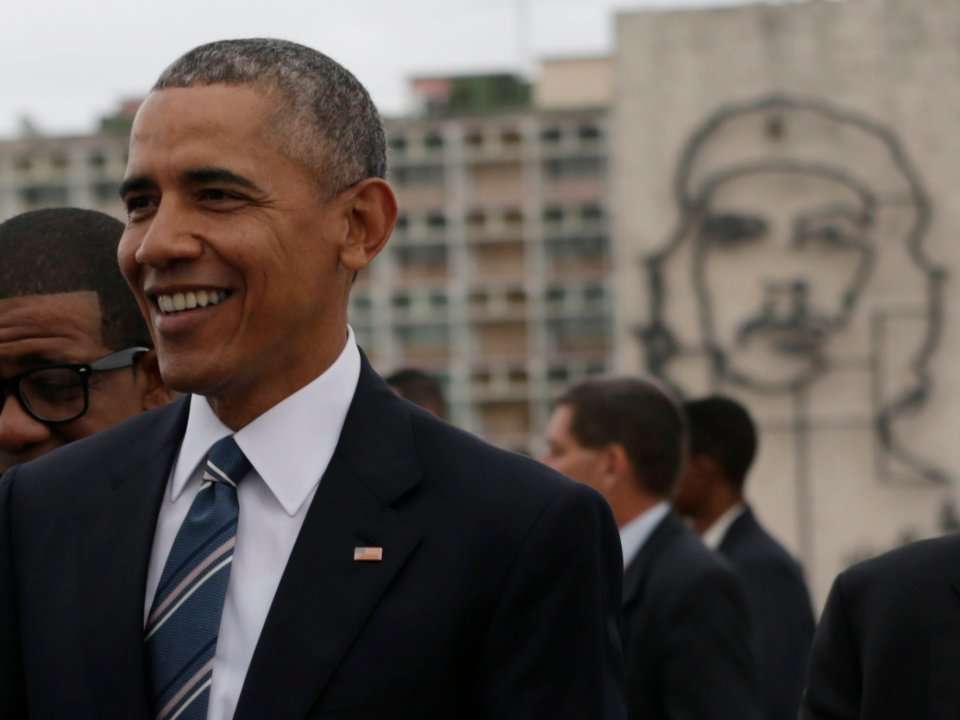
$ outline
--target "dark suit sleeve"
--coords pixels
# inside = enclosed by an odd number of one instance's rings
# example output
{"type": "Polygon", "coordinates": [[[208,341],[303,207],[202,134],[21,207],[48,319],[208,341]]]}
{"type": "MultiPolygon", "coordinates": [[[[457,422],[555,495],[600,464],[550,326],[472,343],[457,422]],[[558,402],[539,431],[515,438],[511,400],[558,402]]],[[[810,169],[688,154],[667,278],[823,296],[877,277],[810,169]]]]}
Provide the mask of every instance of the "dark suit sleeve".
{"type": "Polygon", "coordinates": [[[751,643],[751,630],[744,592],[738,579],[730,570],[719,566],[708,574],[667,619],[666,646],[660,686],[663,690],[666,715],[671,720],[760,720],[760,712],[755,663],[751,643]]]}
{"type": "Polygon", "coordinates": [[[12,522],[11,499],[15,469],[0,477],[0,719],[15,720],[26,716],[24,693],[23,671],[18,629],[12,541],[12,522]]]}
{"type": "Polygon", "coordinates": [[[619,540],[608,506],[593,491],[575,485],[545,509],[525,540],[500,591],[498,606],[479,656],[478,693],[481,717],[491,720],[528,720],[535,717],[556,720],[620,720],[626,717],[622,688],[622,657],[619,635],[622,564],[619,540]]]}
{"type": "Polygon", "coordinates": [[[852,626],[849,619],[845,585],[846,574],[841,574],[836,580],[830,593],[819,625],[815,634],[812,653],[800,716],[802,720],[854,720],[860,717],[861,676],[859,655],[852,626]]]}

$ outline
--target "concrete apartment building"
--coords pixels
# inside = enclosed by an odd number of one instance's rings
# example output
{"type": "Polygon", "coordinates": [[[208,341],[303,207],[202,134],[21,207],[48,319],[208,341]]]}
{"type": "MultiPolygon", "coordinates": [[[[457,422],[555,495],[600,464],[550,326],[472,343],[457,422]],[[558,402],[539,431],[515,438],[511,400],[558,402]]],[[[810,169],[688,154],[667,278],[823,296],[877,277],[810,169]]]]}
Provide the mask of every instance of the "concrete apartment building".
{"type": "MultiPolygon", "coordinates": [[[[608,108],[612,91],[611,64],[604,58],[565,58],[545,61],[534,88],[515,75],[420,78],[412,84],[421,108],[411,117],[385,118],[389,147],[390,178],[400,198],[401,216],[387,250],[358,281],[352,295],[350,318],[362,346],[381,373],[411,365],[438,374],[446,383],[452,421],[505,447],[530,452],[544,427],[552,398],[571,381],[610,369],[613,303],[609,278],[610,232],[607,202],[608,108]]],[[[95,208],[124,218],[116,191],[127,161],[127,133],[137,102],[130,102],[102,122],[101,132],[88,136],[54,137],[31,135],[0,143],[0,219],[34,208],[63,205],[95,208]]]]}
{"type": "Polygon", "coordinates": [[[415,365],[445,378],[453,422],[505,447],[529,452],[543,431],[553,397],[572,381],[610,368],[613,301],[609,279],[610,231],[607,197],[607,108],[612,88],[609,61],[602,59],[561,59],[545,62],[533,93],[519,78],[508,76],[419,78],[412,83],[423,111],[411,117],[387,119],[390,179],[400,198],[401,215],[390,245],[365,277],[360,278],[352,296],[351,321],[375,366],[384,371],[415,365]]]}

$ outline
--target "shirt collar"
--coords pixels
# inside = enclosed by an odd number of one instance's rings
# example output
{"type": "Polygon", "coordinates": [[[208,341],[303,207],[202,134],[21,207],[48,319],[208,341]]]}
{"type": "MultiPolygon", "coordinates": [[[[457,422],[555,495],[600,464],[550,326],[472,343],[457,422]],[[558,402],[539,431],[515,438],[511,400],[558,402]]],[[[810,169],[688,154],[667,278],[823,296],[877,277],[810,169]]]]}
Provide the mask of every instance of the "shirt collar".
{"type": "Polygon", "coordinates": [[[625,568],[634,558],[664,517],[668,514],[670,507],[666,501],[662,501],[639,515],[630,521],[620,529],[620,537],[624,564],[625,568]]]}
{"type": "Polygon", "coordinates": [[[745,506],[742,502],[736,504],[730,508],[713,523],[702,535],[702,540],[705,545],[712,550],[718,550],[731,526],[740,516],[746,510],[745,506]]]}
{"type": "MultiPolygon", "coordinates": [[[[352,328],[348,328],[348,337],[344,348],[335,362],[317,378],[277,404],[235,433],[236,442],[287,514],[294,516],[319,482],[333,455],[358,383],[361,366],[360,355],[352,328]]],[[[171,500],[176,501],[192,477],[197,466],[215,442],[231,434],[231,430],[221,422],[203,396],[192,395],[187,425],[171,482],[171,500]]]]}

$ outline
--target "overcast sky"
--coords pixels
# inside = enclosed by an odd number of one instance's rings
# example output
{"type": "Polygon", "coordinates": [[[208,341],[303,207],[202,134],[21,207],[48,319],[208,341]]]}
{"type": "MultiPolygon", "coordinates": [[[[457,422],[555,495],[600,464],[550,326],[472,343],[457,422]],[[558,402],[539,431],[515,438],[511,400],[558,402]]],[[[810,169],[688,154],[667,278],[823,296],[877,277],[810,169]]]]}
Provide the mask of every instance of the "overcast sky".
{"type": "Polygon", "coordinates": [[[34,0],[19,2],[0,0],[0,138],[16,133],[22,116],[28,116],[44,132],[85,132],[122,97],[140,95],[170,61],[189,48],[206,41],[228,37],[275,36],[302,42],[326,52],[347,66],[365,83],[385,113],[403,112],[408,101],[405,80],[412,74],[518,68],[542,55],[606,52],[611,46],[613,13],[618,9],[736,4],[737,0],[423,0],[158,0],[34,0]]]}

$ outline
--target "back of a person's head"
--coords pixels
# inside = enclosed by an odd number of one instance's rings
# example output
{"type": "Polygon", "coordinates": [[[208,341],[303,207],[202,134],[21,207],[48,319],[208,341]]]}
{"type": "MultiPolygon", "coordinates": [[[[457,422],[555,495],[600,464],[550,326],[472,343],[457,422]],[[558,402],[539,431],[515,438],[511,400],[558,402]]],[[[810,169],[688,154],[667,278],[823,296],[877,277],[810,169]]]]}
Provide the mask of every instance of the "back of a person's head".
{"type": "Polygon", "coordinates": [[[428,410],[441,418],[447,418],[447,404],[441,384],[437,378],[421,370],[414,368],[405,368],[394,372],[385,378],[387,384],[391,387],[402,397],[428,410]]]}
{"type": "Polygon", "coordinates": [[[572,412],[570,432],[582,447],[597,448],[612,444],[621,445],[643,490],[654,497],[666,498],[671,495],[683,466],[687,446],[686,425],[681,406],[666,389],[654,382],[633,378],[605,378],[585,381],[570,388],[557,401],[557,406],[568,406],[572,412]]]}
{"type": "Polygon", "coordinates": [[[758,444],[756,426],[747,409],[734,399],[718,394],[686,402],[684,406],[690,429],[690,455],[705,455],[713,459],[721,469],[726,479],[736,491],[742,492],[747,475],[755,457],[758,444]]]}
{"type": "Polygon", "coordinates": [[[117,249],[124,227],[119,221],[101,212],[71,208],[52,208],[32,211],[18,215],[0,224],[0,299],[27,296],[91,291],[97,293],[101,314],[103,343],[108,349],[116,350],[134,346],[153,347],[148,330],[134,298],[119,270],[117,262],[117,249]]]}

